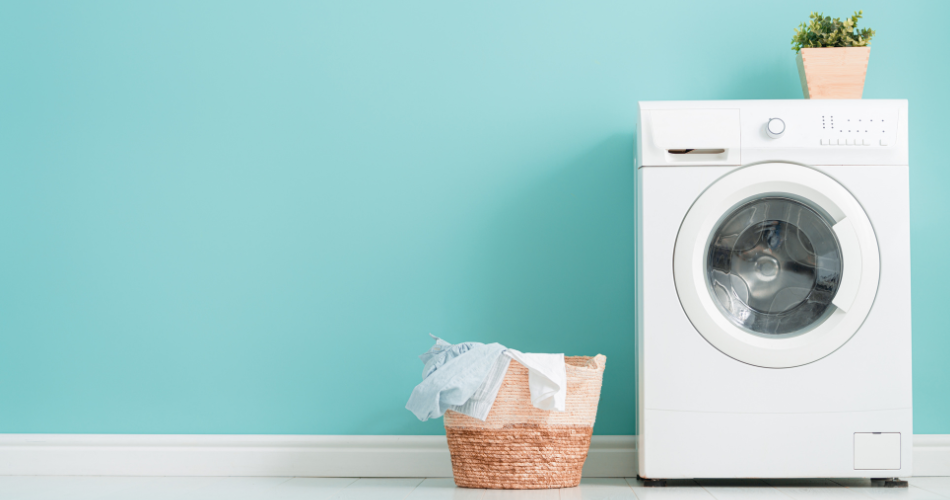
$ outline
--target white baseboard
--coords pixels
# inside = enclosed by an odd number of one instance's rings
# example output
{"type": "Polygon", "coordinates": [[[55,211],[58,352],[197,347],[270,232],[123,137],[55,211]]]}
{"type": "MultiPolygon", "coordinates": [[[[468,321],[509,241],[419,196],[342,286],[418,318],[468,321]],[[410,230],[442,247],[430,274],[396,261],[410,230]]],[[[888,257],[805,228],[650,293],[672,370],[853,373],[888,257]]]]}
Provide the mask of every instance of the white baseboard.
{"type": "Polygon", "coordinates": [[[914,436],[913,472],[915,477],[926,476],[950,476],[950,434],[920,434],[914,436]]]}
{"type": "Polygon", "coordinates": [[[324,477],[451,477],[452,470],[445,436],[207,435],[22,435],[0,435],[0,475],[106,475],[129,476],[301,476],[324,477]]]}
{"type": "MultiPolygon", "coordinates": [[[[291,435],[87,435],[65,434],[0,434],[0,475],[106,475],[129,476],[297,476],[320,477],[452,477],[450,458],[445,436],[313,436],[291,435]]],[[[631,477],[636,475],[636,436],[594,436],[584,471],[584,477],[631,477]]],[[[950,435],[916,435],[914,439],[914,471],[916,476],[950,476],[950,435]]]]}

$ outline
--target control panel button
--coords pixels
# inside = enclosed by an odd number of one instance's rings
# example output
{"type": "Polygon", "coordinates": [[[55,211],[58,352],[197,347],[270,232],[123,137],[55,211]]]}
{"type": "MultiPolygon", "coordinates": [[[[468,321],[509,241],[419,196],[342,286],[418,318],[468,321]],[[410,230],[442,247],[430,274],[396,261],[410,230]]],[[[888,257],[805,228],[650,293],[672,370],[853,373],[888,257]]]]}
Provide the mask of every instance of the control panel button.
{"type": "Polygon", "coordinates": [[[883,146],[888,146],[888,142],[887,139],[881,139],[880,141],[880,145],[883,146]]]}
{"type": "Polygon", "coordinates": [[[820,140],[821,145],[829,145],[830,141],[829,139],[824,138],[820,140]]]}
{"type": "Polygon", "coordinates": [[[849,138],[847,139],[846,140],[846,145],[854,145],[854,140],[849,138]]]}
{"type": "Polygon", "coordinates": [[[786,128],[785,123],[782,119],[778,118],[770,118],[768,122],[766,127],[767,135],[772,138],[776,139],[780,137],[784,134],[786,128]]]}

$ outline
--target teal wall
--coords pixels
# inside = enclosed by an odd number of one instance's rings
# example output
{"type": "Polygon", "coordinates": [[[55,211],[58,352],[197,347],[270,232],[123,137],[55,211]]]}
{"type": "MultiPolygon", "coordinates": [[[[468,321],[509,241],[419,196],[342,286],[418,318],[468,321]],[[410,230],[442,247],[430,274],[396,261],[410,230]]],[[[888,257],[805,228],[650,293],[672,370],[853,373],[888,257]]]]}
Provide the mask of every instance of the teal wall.
{"type": "Polygon", "coordinates": [[[430,347],[429,332],[454,340],[498,341],[522,350],[609,356],[597,434],[633,434],[632,166],[637,100],[802,97],[789,38],[812,7],[838,16],[863,7],[867,26],[876,28],[865,97],[910,99],[916,432],[950,434],[950,337],[947,325],[950,167],[946,152],[950,70],[944,55],[950,2],[631,2],[237,2],[2,2],[0,15],[0,432],[438,434],[442,420],[419,423],[403,406],[422,369],[416,356],[430,347]]]}

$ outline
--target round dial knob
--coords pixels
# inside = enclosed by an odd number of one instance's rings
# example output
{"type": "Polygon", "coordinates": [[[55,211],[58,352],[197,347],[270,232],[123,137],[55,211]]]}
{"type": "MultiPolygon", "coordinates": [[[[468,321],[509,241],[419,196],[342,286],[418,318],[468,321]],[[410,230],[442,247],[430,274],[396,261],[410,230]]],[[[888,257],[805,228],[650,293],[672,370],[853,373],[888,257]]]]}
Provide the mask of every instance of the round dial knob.
{"type": "Polygon", "coordinates": [[[767,135],[772,138],[776,139],[782,136],[786,128],[785,123],[782,119],[778,118],[770,118],[766,127],[767,135]]]}

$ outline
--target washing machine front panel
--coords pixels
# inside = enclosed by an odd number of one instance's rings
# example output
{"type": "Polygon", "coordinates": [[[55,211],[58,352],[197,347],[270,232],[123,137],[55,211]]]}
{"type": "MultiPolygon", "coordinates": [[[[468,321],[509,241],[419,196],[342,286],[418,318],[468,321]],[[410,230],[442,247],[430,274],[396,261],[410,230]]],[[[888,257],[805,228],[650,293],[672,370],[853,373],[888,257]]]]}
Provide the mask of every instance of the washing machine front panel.
{"type": "Polygon", "coordinates": [[[811,363],[834,352],[851,338],[864,321],[874,301],[879,279],[879,253],[872,225],[857,200],[835,180],[812,168],[786,163],[768,163],[732,170],[704,191],[689,210],[677,235],[674,254],[674,278],[678,298],[691,323],[707,341],[725,354],[741,362],[768,368],[788,368],[811,363]]]}
{"type": "Polygon", "coordinates": [[[637,264],[638,474],[654,478],[738,477],[878,477],[912,475],[912,415],[907,101],[795,101],[687,101],[641,103],[637,139],[637,264]],[[719,241],[721,249],[749,261],[724,268],[742,282],[733,287],[757,287],[741,297],[763,314],[788,313],[816,294],[821,273],[834,274],[836,263],[823,260],[829,255],[840,261],[840,280],[820,303],[824,313],[800,316],[800,326],[757,331],[725,314],[710,286],[710,246],[733,232],[734,242],[719,241]],[[900,436],[900,469],[870,470],[860,463],[856,437],[880,432],[900,436]],[[703,128],[736,127],[734,115],[721,110],[739,110],[740,141],[725,133],[704,135],[703,128]],[[788,127],[779,139],[766,135],[766,123],[778,116],[788,127]],[[858,130],[837,126],[864,119],[883,126],[858,130]],[[795,271],[776,287],[773,271],[795,271]],[[760,219],[740,216],[756,203],[760,219]],[[806,241],[788,241],[792,233],[804,233],[806,241]],[[695,116],[681,110],[720,110],[695,116]],[[703,148],[724,152],[703,154],[703,148]]]}

